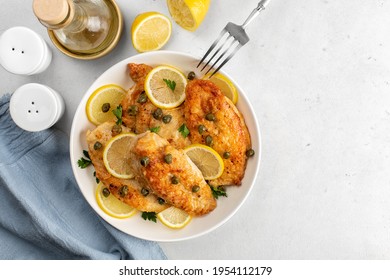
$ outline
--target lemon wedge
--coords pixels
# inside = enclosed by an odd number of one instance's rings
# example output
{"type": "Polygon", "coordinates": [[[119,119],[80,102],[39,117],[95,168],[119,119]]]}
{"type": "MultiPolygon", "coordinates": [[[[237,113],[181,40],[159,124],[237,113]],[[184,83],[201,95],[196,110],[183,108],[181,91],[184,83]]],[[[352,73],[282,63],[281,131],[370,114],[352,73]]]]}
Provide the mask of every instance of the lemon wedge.
{"type": "Polygon", "coordinates": [[[133,22],[132,26],[131,31],[132,42],[135,49],[139,52],[145,52],[150,51],[157,50],[164,46],[168,41],[171,35],[172,27],[170,19],[166,16],[160,13],[154,12],[147,12],[138,15],[133,22]]]}
{"type": "Polygon", "coordinates": [[[183,149],[186,154],[199,169],[202,173],[205,180],[212,180],[217,178],[221,176],[224,170],[224,165],[223,160],[219,154],[213,149],[205,145],[199,144],[193,144],[183,149]]]}
{"type": "Polygon", "coordinates": [[[86,111],[87,117],[92,124],[98,125],[107,121],[111,121],[116,119],[115,115],[112,112],[121,102],[127,92],[123,88],[118,85],[112,84],[107,84],[96,89],[91,95],[88,100],[86,104],[86,111]]]}
{"type": "Polygon", "coordinates": [[[177,107],[185,100],[185,91],[187,80],[183,73],[177,69],[173,67],[169,66],[159,66],[150,71],[145,80],[145,91],[148,97],[153,104],[157,107],[164,109],[169,109],[177,107]]]}
{"type": "Polygon", "coordinates": [[[213,82],[221,91],[221,92],[233,102],[233,104],[236,104],[238,100],[238,92],[236,88],[232,82],[227,77],[220,73],[217,73],[210,78],[211,75],[207,75],[204,79],[207,79],[213,82]]]}
{"type": "Polygon", "coordinates": [[[157,214],[158,219],[166,226],[173,229],[178,229],[182,228],[188,224],[191,220],[192,218],[189,214],[182,210],[173,206],[170,207],[157,214]]]}
{"type": "Polygon", "coordinates": [[[100,208],[107,214],[115,218],[119,218],[121,219],[128,218],[134,215],[138,210],[124,203],[118,199],[112,194],[110,192],[108,188],[107,188],[100,182],[96,188],[96,194],[95,192],[97,202],[100,208]]]}
{"type": "Polygon", "coordinates": [[[175,22],[182,27],[187,30],[191,31],[195,31],[203,21],[208,11],[210,3],[210,0],[167,0],[167,5],[170,13],[175,22]]]}
{"type": "Polygon", "coordinates": [[[103,154],[103,161],[106,168],[109,173],[115,177],[123,179],[130,179],[134,177],[129,156],[130,147],[135,134],[131,133],[122,133],[112,138],[107,144],[104,149],[103,154]]]}

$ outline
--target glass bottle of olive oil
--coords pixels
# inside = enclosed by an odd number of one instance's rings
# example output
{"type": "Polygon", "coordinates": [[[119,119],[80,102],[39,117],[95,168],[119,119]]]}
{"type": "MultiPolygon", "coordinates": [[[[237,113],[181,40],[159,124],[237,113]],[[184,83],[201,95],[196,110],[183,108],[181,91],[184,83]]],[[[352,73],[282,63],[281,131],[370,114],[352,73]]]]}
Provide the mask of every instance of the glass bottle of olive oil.
{"type": "Polygon", "coordinates": [[[56,38],[63,47],[74,53],[85,54],[97,53],[106,48],[111,44],[113,37],[116,33],[116,30],[112,30],[116,25],[113,21],[117,20],[112,11],[106,3],[107,0],[33,0],[33,9],[36,16],[43,25],[52,30],[56,38]]]}

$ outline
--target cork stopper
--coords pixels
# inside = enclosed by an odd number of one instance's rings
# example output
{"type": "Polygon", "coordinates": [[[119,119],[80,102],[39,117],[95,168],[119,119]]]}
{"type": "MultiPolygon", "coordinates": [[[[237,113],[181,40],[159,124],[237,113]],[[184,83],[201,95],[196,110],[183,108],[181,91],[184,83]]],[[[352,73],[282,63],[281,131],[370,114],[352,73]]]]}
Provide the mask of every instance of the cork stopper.
{"type": "Polygon", "coordinates": [[[70,5],[72,5],[71,0],[33,0],[33,9],[34,13],[41,23],[46,26],[50,28],[58,28],[62,27],[72,20],[71,19],[73,16],[73,10],[70,5]]]}

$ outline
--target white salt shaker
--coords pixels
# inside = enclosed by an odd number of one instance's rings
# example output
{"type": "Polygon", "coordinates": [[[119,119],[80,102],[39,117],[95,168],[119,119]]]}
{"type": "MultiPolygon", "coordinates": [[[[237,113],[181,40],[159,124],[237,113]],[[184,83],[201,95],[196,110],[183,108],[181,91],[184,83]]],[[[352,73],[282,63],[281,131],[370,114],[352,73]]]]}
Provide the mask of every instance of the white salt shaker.
{"type": "Polygon", "coordinates": [[[13,120],[22,129],[33,132],[47,129],[54,125],[62,116],[65,109],[65,105],[62,96],[57,92],[48,86],[36,83],[29,83],[18,88],[12,95],[10,101],[10,113],[13,120]]]}
{"type": "Polygon", "coordinates": [[[26,27],[19,26],[8,29],[0,35],[0,64],[9,72],[22,75],[31,75],[40,73],[47,69],[50,64],[52,57],[52,52],[43,38],[34,31],[26,27]]]}

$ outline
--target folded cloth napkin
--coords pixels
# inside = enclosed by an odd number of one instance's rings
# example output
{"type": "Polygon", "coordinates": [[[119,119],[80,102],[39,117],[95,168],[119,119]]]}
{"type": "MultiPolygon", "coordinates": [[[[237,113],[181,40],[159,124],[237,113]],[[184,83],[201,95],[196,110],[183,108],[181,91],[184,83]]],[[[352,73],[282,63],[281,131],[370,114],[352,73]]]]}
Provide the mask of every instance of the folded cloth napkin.
{"type": "Polygon", "coordinates": [[[84,199],[77,185],[72,172],[69,157],[69,143],[68,136],[62,132],[53,128],[40,132],[31,133],[23,130],[16,126],[9,114],[9,105],[10,95],[4,95],[0,100],[0,259],[165,259],[166,257],[157,243],[142,240],[128,235],[114,228],[99,217],[84,199]]]}

